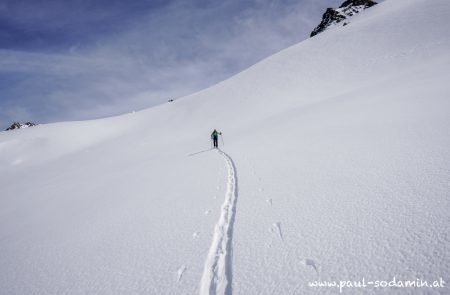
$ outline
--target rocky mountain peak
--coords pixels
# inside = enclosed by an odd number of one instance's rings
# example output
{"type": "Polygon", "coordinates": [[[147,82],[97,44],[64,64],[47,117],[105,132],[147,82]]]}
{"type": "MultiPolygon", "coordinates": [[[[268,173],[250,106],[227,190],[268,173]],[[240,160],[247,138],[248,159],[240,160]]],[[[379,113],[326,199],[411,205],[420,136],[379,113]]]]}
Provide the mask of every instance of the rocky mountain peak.
{"type": "MultiPolygon", "coordinates": [[[[322,32],[331,26],[339,23],[364,10],[373,6],[378,3],[371,0],[346,0],[337,8],[327,8],[326,12],[323,15],[321,23],[311,32],[310,38],[322,32]]],[[[348,23],[344,22],[344,26],[348,23]]]]}

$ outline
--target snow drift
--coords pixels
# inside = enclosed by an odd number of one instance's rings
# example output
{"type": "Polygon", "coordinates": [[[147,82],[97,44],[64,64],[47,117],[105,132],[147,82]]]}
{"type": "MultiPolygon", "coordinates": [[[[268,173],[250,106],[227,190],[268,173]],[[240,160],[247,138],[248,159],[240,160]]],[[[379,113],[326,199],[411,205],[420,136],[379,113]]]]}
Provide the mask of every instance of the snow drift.
{"type": "MultiPolygon", "coordinates": [[[[337,293],[338,289],[308,287],[313,281],[416,279],[449,281],[450,261],[449,257],[450,161],[450,33],[450,1],[390,0],[357,14],[349,25],[331,29],[274,55],[218,85],[176,101],[140,112],[99,120],[50,124],[0,134],[0,290],[6,294],[183,294],[226,292],[237,294],[300,294],[337,293]],[[210,148],[209,135],[214,127],[223,132],[225,157],[210,148]],[[211,252],[219,254],[218,262],[213,261],[211,252]]],[[[449,292],[443,289],[405,289],[398,292],[449,292]]],[[[369,288],[362,290],[347,290],[350,294],[374,290],[369,288]]]]}

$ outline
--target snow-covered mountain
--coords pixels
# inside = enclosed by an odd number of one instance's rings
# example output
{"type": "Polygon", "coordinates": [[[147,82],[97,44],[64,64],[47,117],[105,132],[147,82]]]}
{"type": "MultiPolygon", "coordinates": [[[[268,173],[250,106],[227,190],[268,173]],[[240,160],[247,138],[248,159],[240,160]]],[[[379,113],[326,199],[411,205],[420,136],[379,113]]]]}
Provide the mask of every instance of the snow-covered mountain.
{"type": "Polygon", "coordinates": [[[36,126],[36,124],[31,122],[22,123],[18,122],[14,122],[11,126],[6,129],[5,131],[8,131],[17,129],[21,129],[29,127],[36,126]]]}
{"type": "MultiPolygon", "coordinates": [[[[312,37],[322,32],[328,28],[337,24],[347,19],[360,12],[377,4],[377,2],[370,0],[346,0],[337,8],[328,8],[324,14],[323,14],[321,23],[312,31],[310,37],[312,37]]],[[[343,23],[344,26],[348,24],[348,21],[343,23]]]]}
{"type": "MultiPolygon", "coordinates": [[[[353,17],[351,25],[330,30],[278,53],[231,78],[203,91],[148,110],[100,120],[46,124],[14,132],[0,132],[0,291],[5,294],[339,294],[339,287],[310,287],[315,281],[366,281],[443,280],[450,281],[449,229],[450,189],[450,70],[450,0],[387,0],[353,17]],[[210,133],[215,128],[222,132],[221,151],[210,150],[210,133]]],[[[447,294],[450,288],[409,287],[405,288],[377,287],[373,284],[363,288],[344,287],[343,293],[447,294]]]]}

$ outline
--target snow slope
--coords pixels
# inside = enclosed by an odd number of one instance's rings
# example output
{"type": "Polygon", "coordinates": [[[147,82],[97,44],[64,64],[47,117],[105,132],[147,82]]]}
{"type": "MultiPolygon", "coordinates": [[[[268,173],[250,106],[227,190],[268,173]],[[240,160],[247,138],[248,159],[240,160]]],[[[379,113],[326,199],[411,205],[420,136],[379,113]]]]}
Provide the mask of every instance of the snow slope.
{"type": "MultiPolygon", "coordinates": [[[[354,17],[351,24],[330,30],[283,51],[215,86],[185,98],[140,112],[100,120],[49,124],[0,134],[0,291],[4,294],[337,294],[338,288],[310,288],[307,283],[317,280],[367,280],[416,279],[449,281],[450,255],[449,211],[450,207],[450,22],[450,2],[446,0],[388,0],[354,17]],[[210,150],[209,135],[213,128],[223,131],[224,153],[210,150]]],[[[447,286],[443,289],[410,288],[406,289],[344,289],[345,293],[445,294],[450,292],[447,286]]]]}

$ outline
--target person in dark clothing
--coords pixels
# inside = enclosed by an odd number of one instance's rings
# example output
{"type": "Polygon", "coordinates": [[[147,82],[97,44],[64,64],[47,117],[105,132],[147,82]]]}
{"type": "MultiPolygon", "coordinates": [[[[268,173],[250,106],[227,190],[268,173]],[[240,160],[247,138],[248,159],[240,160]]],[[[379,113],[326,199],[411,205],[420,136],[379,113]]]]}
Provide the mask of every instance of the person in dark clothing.
{"type": "Polygon", "coordinates": [[[215,128],[211,135],[211,138],[213,142],[214,146],[214,148],[218,148],[218,136],[222,134],[221,132],[218,132],[215,128]]]}

